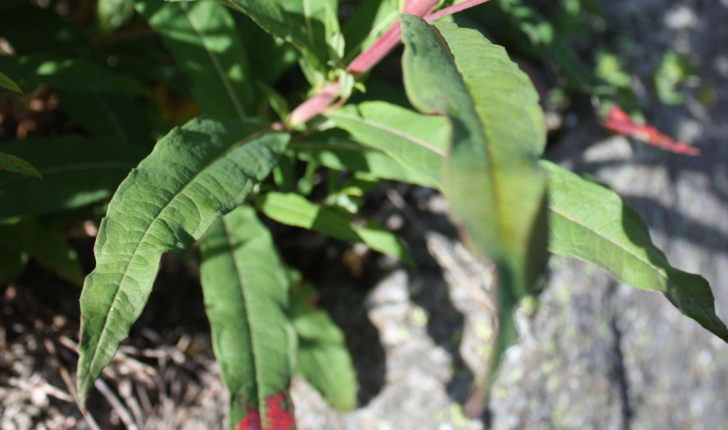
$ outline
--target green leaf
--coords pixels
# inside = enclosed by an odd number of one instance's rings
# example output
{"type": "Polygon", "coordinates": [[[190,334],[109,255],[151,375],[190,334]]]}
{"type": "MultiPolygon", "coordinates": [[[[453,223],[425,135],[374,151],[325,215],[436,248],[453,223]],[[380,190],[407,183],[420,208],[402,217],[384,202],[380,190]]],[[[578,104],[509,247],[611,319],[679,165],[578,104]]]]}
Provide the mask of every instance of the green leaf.
{"type": "Polygon", "coordinates": [[[98,63],[86,58],[70,58],[48,53],[34,53],[25,56],[17,57],[0,57],[0,68],[15,78],[19,86],[30,91],[42,83],[56,90],[65,91],[141,94],[147,91],[142,84],[128,75],[117,73],[98,63]]]}
{"type": "MultiPolygon", "coordinates": [[[[23,250],[19,241],[12,237],[9,238],[4,236],[2,241],[0,241],[0,286],[9,281],[11,281],[21,274],[28,260],[28,255],[23,250]]],[[[12,224],[0,224],[0,232],[4,233],[14,227],[12,224]]]]}
{"type": "Polygon", "coordinates": [[[450,120],[452,131],[452,140],[447,159],[443,164],[442,183],[455,222],[462,227],[467,241],[478,255],[493,259],[498,266],[499,330],[492,365],[497,365],[504,350],[517,336],[512,310],[520,299],[528,294],[547,257],[546,200],[546,176],[536,163],[545,143],[545,126],[537,95],[529,79],[508,57],[504,49],[487,41],[479,32],[444,23],[435,29],[420,18],[412,15],[401,15],[402,38],[405,44],[403,67],[406,90],[413,105],[423,112],[442,114],[450,120]]]}
{"type": "Polygon", "coordinates": [[[653,245],[647,228],[637,213],[627,206],[616,193],[597,184],[586,180],[552,163],[543,160],[542,164],[549,172],[549,220],[550,238],[549,249],[552,253],[575,258],[592,263],[614,276],[618,281],[640,289],[661,292],[682,312],[728,343],[728,329],[716,314],[713,295],[707,281],[701,276],[683,272],[672,267],[662,252],[653,245]]]}
{"type": "Polygon", "coordinates": [[[22,93],[22,91],[18,85],[6,75],[4,73],[0,72],[0,87],[4,88],[17,93],[22,93]]]}
{"type": "Polygon", "coordinates": [[[331,406],[340,411],[352,410],[356,406],[357,386],[356,374],[351,357],[347,348],[343,333],[326,311],[313,305],[319,296],[310,284],[298,281],[291,286],[291,314],[293,325],[299,338],[298,363],[296,369],[323,397],[331,406]]]}
{"type": "Polygon", "coordinates": [[[326,43],[325,30],[326,3],[333,11],[337,11],[338,2],[334,0],[271,0],[267,1],[251,0],[227,0],[227,4],[247,15],[261,27],[275,38],[281,39],[293,45],[303,56],[313,68],[322,72],[326,70],[326,63],[328,59],[328,48],[326,43]]]}
{"type": "Polygon", "coordinates": [[[221,118],[243,118],[253,111],[254,88],[250,76],[245,48],[235,27],[235,22],[226,8],[214,1],[206,0],[188,3],[184,2],[170,3],[163,0],[136,0],[136,10],[147,19],[150,25],[162,38],[163,43],[172,53],[177,63],[185,72],[192,82],[193,92],[203,114],[221,118]]]}
{"type": "Polygon", "coordinates": [[[81,126],[92,135],[101,139],[114,139],[124,147],[132,146],[151,148],[154,143],[151,136],[151,130],[147,119],[144,114],[140,105],[130,96],[119,94],[91,94],[71,92],[67,93],[60,93],[60,107],[73,122],[81,126]]]}
{"type": "Polygon", "coordinates": [[[426,176],[418,174],[412,169],[407,168],[383,152],[360,144],[341,134],[328,132],[318,133],[302,141],[297,141],[290,146],[295,150],[297,158],[307,162],[315,162],[331,169],[347,171],[368,173],[380,178],[398,181],[433,188],[437,188],[437,183],[426,176]]]}
{"type": "Polygon", "coordinates": [[[109,196],[129,172],[147,152],[139,146],[120,146],[116,140],[94,139],[70,135],[56,138],[36,138],[0,143],[0,150],[11,152],[26,159],[35,166],[45,180],[39,181],[30,177],[16,175],[0,171],[0,199],[3,203],[0,207],[0,218],[29,214],[42,214],[81,207],[109,196]]]}
{"type": "Polygon", "coordinates": [[[133,15],[134,11],[134,0],[99,0],[96,6],[96,13],[99,26],[103,31],[111,32],[121,27],[129,21],[133,15]]]}
{"type": "Polygon", "coordinates": [[[42,179],[42,175],[28,162],[16,156],[2,152],[0,152],[0,170],[16,173],[19,173],[37,178],[42,179]]]}
{"type": "Polygon", "coordinates": [[[449,133],[446,118],[419,114],[395,105],[383,102],[368,102],[353,106],[348,106],[328,112],[327,115],[337,126],[346,130],[358,140],[366,145],[382,151],[407,168],[413,171],[414,175],[426,177],[429,182],[437,184],[443,157],[446,155],[449,133]]]}
{"type": "Polygon", "coordinates": [[[215,222],[201,240],[201,277],[206,311],[211,326],[213,349],[220,367],[221,379],[230,392],[231,399],[229,417],[231,430],[244,421],[242,428],[273,429],[273,414],[282,413],[292,423],[292,405],[287,391],[290,381],[295,348],[295,335],[287,314],[288,302],[288,281],[286,272],[276,252],[271,235],[249,207],[241,206],[215,222]],[[276,410],[270,402],[286,405],[282,411],[276,410]]]}
{"type": "Polygon", "coordinates": [[[244,200],[254,185],[267,176],[286,146],[289,135],[270,131],[258,121],[216,121],[196,118],[181,128],[176,128],[156,144],[153,152],[134,169],[120,186],[109,205],[106,217],[102,221],[95,246],[96,268],[86,279],[81,297],[81,336],[78,367],[78,396],[81,403],[101,371],[109,362],[120,341],[124,339],[132,323],[138,318],[149,295],[162,252],[182,249],[199,239],[216,218],[230,211],[244,200]]]}
{"type": "Polygon", "coordinates": [[[373,44],[379,36],[381,36],[396,19],[398,15],[397,6],[398,2],[391,0],[364,0],[361,4],[347,20],[342,29],[343,34],[348,48],[346,58],[350,60],[373,44]]]}
{"type": "Polygon", "coordinates": [[[298,55],[296,49],[279,38],[275,38],[260,27],[247,16],[241,13],[232,13],[245,47],[255,47],[248,50],[249,64],[256,66],[250,68],[254,81],[272,85],[289,69],[296,64],[298,55]]]}
{"type": "Polygon", "coordinates": [[[354,225],[346,212],[330,207],[322,207],[311,202],[298,194],[288,193],[269,192],[256,198],[255,201],[266,216],[283,224],[309,229],[341,240],[364,243],[374,250],[400,259],[410,264],[412,260],[407,251],[400,243],[395,235],[373,222],[368,221],[365,226],[354,225]]]}

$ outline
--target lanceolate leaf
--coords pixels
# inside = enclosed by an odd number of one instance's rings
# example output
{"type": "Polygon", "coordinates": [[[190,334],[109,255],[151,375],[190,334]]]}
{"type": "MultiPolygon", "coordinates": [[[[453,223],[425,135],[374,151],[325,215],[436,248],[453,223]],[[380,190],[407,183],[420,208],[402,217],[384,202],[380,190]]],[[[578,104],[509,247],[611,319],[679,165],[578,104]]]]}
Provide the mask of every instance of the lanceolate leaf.
{"type": "Polygon", "coordinates": [[[73,122],[83,127],[87,132],[100,139],[109,139],[109,143],[114,139],[124,147],[135,146],[151,149],[154,142],[151,136],[151,131],[147,120],[141,107],[131,96],[120,94],[90,94],[69,92],[60,94],[60,106],[73,122]]]}
{"type": "Polygon", "coordinates": [[[22,92],[19,86],[12,80],[6,75],[4,73],[0,72],[0,88],[4,88],[17,93],[21,93],[22,92]]]}
{"type": "Polygon", "coordinates": [[[256,202],[266,216],[281,223],[313,230],[332,237],[347,241],[364,243],[376,251],[401,259],[406,262],[412,261],[406,249],[401,245],[396,236],[382,227],[372,222],[362,227],[354,225],[346,212],[333,208],[322,207],[311,202],[298,194],[270,192],[257,198],[256,202]]]}
{"type": "Polygon", "coordinates": [[[24,158],[35,166],[44,179],[40,180],[30,177],[0,171],[0,199],[3,203],[0,207],[0,218],[29,214],[41,214],[80,207],[107,197],[112,193],[128,173],[145,155],[145,151],[139,146],[122,146],[115,140],[95,139],[70,135],[65,137],[51,138],[37,138],[14,141],[0,144],[0,150],[15,154],[24,158]]]}
{"type": "Polygon", "coordinates": [[[230,392],[231,400],[229,418],[231,429],[292,430],[294,426],[291,402],[287,392],[294,360],[295,336],[287,314],[288,302],[288,281],[286,272],[278,257],[270,233],[258,219],[251,208],[242,206],[225,216],[218,219],[205,234],[201,242],[201,275],[206,311],[211,325],[213,348],[220,367],[222,380],[230,392]]]}
{"type": "Polygon", "coordinates": [[[95,247],[96,269],[86,278],[81,299],[81,337],[78,367],[78,396],[81,403],[104,366],[108,364],[120,341],[126,336],[131,325],[139,316],[149,295],[161,255],[165,251],[184,248],[200,238],[217,217],[228,212],[243,201],[254,185],[268,175],[288,141],[288,134],[269,132],[264,125],[256,121],[219,121],[196,119],[181,128],[175,128],[155,146],[154,151],[133,170],[120,186],[110,203],[107,213],[101,224],[95,247]]]}
{"type": "Polygon", "coordinates": [[[56,90],[65,91],[141,94],[145,92],[144,86],[132,77],[114,72],[101,64],[83,57],[69,58],[47,53],[34,53],[25,56],[17,57],[0,57],[0,69],[15,79],[19,86],[27,91],[32,91],[38,84],[45,84],[56,90]]]}
{"type": "Polygon", "coordinates": [[[136,8],[148,21],[150,25],[161,37],[165,45],[172,53],[177,63],[189,77],[192,83],[194,94],[203,114],[223,118],[242,118],[253,111],[254,88],[250,76],[245,48],[235,27],[235,22],[226,7],[212,0],[204,0],[193,2],[167,2],[163,0],[137,0],[136,8]]]}
{"type": "Polygon", "coordinates": [[[728,343],[728,329],[716,314],[713,295],[707,281],[701,276],[682,272],[670,266],[664,254],[652,244],[648,230],[638,215],[622,201],[617,194],[599,185],[582,179],[578,176],[552,163],[542,162],[549,172],[549,207],[550,251],[556,254],[567,256],[590,262],[611,274],[620,282],[642,289],[661,292],[682,312],[728,343]]]}
{"type": "Polygon", "coordinates": [[[446,154],[449,131],[445,117],[422,115],[398,106],[383,102],[368,102],[353,106],[348,106],[328,112],[327,116],[335,122],[337,126],[346,130],[358,140],[368,146],[381,150],[418,175],[424,176],[433,183],[438,183],[441,163],[446,154]]]}
{"type": "Polygon", "coordinates": [[[342,28],[347,47],[347,59],[351,59],[358,54],[373,44],[377,38],[383,34],[387,29],[396,19],[398,14],[397,10],[398,0],[365,0],[361,4],[348,19],[342,28]]]}
{"type": "Polygon", "coordinates": [[[42,179],[42,175],[28,162],[16,156],[6,153],[0,152],[0,170],[27,175],[37,178],[42,179]]]}
{"type": "Polygon", "coordinates": [[[293,45],[309,62],[316,69],[322,71],[326,69],[325,64],[328,59],[328,52],[325,37],[324,21],[326,2],[334,12],[337,8],[337,2],[330,0],[271,0],[267,1],[251,0],[227,0],[227,4],[247,15],[275,38],[283,39],[293,45]]]}
{"type": "Polygon", "coordinates": [[[298,361],[296,369],[315,389],[319,391],[327,402],[336,409],[344,411],[353,409],[356,403],[357,388],[355,370],[342,332],[326,311],[315,306],[317,294],[314,288],[300,279],[291,286],[291,315],[294,327],[299,338],[298,361]]]}
{"type": "MultiPolygon", "coordinates": [[[[291,144],[291,148],[295,150],[296,156],[303,161],[316,162],[330,169],[369,173],[377,177],[434,188],[438,187],[438,182],[428,175],[420,173],[411,168],[406,167],[380,150],[365,146],[354,141],[342,130],[327,130],[291,144]]],[[[421,151],[428,151],[426,148],[421,151]]],[[[436,168],[440,165],[439,161],[436,168]]]]}
{"type": "Polygon", "coordinates": [[[546,177],[536,163],[545,143],[545,129],[537,95],[528,78],[508,57],[503,48],[489,43],[478,31],[458,28],[453,24],[442,24],[437,30],[417,16],[401,15],[402,36],[405,46],[403,64],[406,90],[414,106],[425,112],[445,115],[450,121],[452,129],[452,143],[442,172],[442,187],[448,199],[455,222],[463,227],[467,239],[478,254],[491,258],[497,263],[499,275],[500,333],[495,350],[495,365],[502,351],[517,336],[511,313],[517,301],[528,293],[546,258],[546,177]]]}

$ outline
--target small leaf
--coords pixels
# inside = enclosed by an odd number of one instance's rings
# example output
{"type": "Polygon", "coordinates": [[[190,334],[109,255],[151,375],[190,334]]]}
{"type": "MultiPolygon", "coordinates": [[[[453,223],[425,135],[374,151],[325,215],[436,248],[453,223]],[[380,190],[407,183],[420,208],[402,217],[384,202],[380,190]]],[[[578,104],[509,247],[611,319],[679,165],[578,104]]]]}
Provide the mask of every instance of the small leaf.
{"type": "Polygon", "coordinates": [[[172,53],[178,66],[182,68],[192,82],[193,92],[203,114],[221,118],[243,118],[253,110],[254,89],[250,75],[245,48],[235,27],[235,23],[227,8],[212,0],[203,0],[190,3],[170,3],[163,0],[136,0],[136,10],[147,19],[150,25],[162,38],[163,43],[172,53]]]}
{"type": "Polygon", "coordinates": [[[545,126],[536,91],[528,78],[508,57],[504,49],[489,42],[478,31],[458,28],[455,24],[443,23],[435,29],[416,15],[400,15],[402,39],[405,45],[403,64],[405,87],[412,104],[423,112],[444,115],[450,121],[452,132],[451,146],[442,170],[442,186],[455,222],[461,226],[467,242],[479,256],[493,259],[498,268],[499,328],[486,389],[505,349],[518,337],[512,312],[518,301],[529,293],[547,258],[546,199],[546,176],[536,162],[545,144],[545,126]]]}
{"type": "Polygon", "coordinates": [[[408,263],[412,262],[408,252],[400,243],[395,235],[382,227],[370,221],[364,226],[355,226],[347,213],[337,209],[318,206],[298,194],[288,193],[269,192],[256,198],[255,202],[267,217],[284,224],[309,229],[341,240],[364,243],[374,250],[393,257],[398,258],[408,263]]]}
{"type": "Polygon", "coordinates": [[[200,247],[201,255],[201,275],[206,311],[211,327],[213,347],[223,382],[230,392],[231,399],[229,416],[230,428],[234,428],[235,424],[247,419],[249,428],[268,429],[280,428],[270,419],[271,403],[265,400],[279,395],[284,400],[286,419],[292,423],[292,405],[287,393],[291,375],[292,352],[295,348],[295,335],[287,314],[288,302],[288,281],[286,272],[276,252],[270,232],[258,219],[251,208],[241,206],[215,222],[203,237],[200,247]]]}
{"type": "Polygon", "coordinates": [[[328,112],[327,115],[337,126],[346,130],[358,140],[368,146],[381,150],[419,176],[424,176],[434,183],[438,182],[440,168],[443,158],[446,154],[449,135],[446,118],[424,115],[384,102],[368,102],[353,106],[348,106],[328,112]]]}
{"type": "Polygon", "coordinates": [[[6,75],[4,73],[0,72],[0,87],[4,88],[17,93],[22,93],[22,91],[18,85],[6,75]]]}
{"type": "Polygon", "coordinates": [[[11,152],[20,156],[32,163],[45,178],[41,181],[28,177],[0,171],[0,199],[3,203],[0,207],[0,218],[29,214],[42,214],[81,207],[107,197],[116,189],[126,175],[147,152],[139,146],[123,146],[114,140],[95,139],[69,135],[64,137],[50,138],[34,138],[0,143],[0,150],[11,152]]]}
{"type": "Polygon", "coordinates": [[[89,59],[80,57],[70,58],[48,53],[35,53],[18,57],[6,57],[0,56],[0,68],[16,77],[20,87],[30,90],[43,83],[56,90],[63,91],[140,94],[146,91],[145,87],[137,80],[127,75],[114,72],[101,64],[89,59]]]}
{"type": "Polygon", "coordinates": [[[111,32],[121,27],[129,21],[133,15],[134,11],[134,0],[99,0],[96,6],[96,13],[99,26],[103,31],[111,32]]]}
{"type": "Polygon", "coordinates": [[[20,173],[26,175],[42,179],[42,175],[28,162],[20,158],[10,154],[0,152],[0,170],[16,173],[20,173]]]}
{"type": "Polygon", "coordinates": [[[286,146],[288,134],[269,132],[265,125],[256,121],[218,121],[197,118],[181,128],[176,128],[156,144],[153,152],[134,169],[119,187],[109,205],[106,217],[102,221],[95,246],[96,268],[86,279],[81,297],[81,334],[77,389],[79,402],[83,404],[86,395],[103,368],[109,363],[118,345],[126,336],[132,323],[138,318],[150,293],[162,253],[175,249],[182,249],[199,239],[216,218],[230,211],[244,200],[254,185],[267,176],[286,146]]]}
{"type": "Polygon", "coordinates": [[[357,393],[356,376],[352,360],[346,345],[343,333],[326,311],[314,306],[317,294],[314,288],[306,282],[294,282],[291,288],[291,314],[294,327],[299,338],[298,363],[296,370],[318,391],[331,406],[340,411],[352,410],[355,406],[357,393]]]}
{"type": "Polygon", "coordinates": [[[618,281],[640,289],[662,292],[679,310],[728,343],[728,329],[716,314],[713,294],[707,281],[700,276],[683,272],[670,266],[664,254],[653,245],[647,228],[637,213],[627,206],[616,193],[590,181],[583,180],[578,176],[552,163],[543,160],[542,164],[549,172],[549,211],[550,238],[549,249],[552,253],[575,258],[592,263],[614,276],[618,281]]]}

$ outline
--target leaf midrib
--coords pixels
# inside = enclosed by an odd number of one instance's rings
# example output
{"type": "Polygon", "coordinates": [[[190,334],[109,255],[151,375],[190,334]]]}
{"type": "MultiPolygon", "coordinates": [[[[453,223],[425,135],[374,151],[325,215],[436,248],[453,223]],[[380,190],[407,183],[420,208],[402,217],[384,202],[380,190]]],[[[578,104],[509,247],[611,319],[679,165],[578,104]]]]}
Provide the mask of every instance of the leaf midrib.
{"type": "MultiPolygon", "coordinates": [[[[259,131],[231,145],[219,155],[213,159],[196,173],[187,183],[171,196],[169,200],[164,204],[149,223],[140,239],[130,257],[119,282],[117,282],[117,287],[112,300],[112,307],[116,301],[122,285],[133,260],[147,235],[152,225],[157,221],[164,210],[191,184],[210,166],[227,155],[232,150],[249,141],[256,139],[267,132],[265,131],[259,131]]],[[[104,316],[104,320],[98,342],[96,344],[92,355],[89,361],[88,370],[81,382],[85,386],[91,373],[90,371],[93,367],[99,350],[99,345],[103,345],[102,341],[107,332],[106,328],[109,320],[110,312],[106,312],[104,316]]]]}
{"type": "MultiPolygon", "coordinates": [[[[331,113],[330,116],[338,116],[364,124],[404,139],[424,148],[434,153],[443,157],[447,156],[446,152],[437,148],[422,140],[413,136],[407,134],[399,130],[390,127],[381,123],[364,118],[364,117],[348,114],[339,110],[331,113]]],[[[379,148],[375,148],[383,152],[388,152],[379,148]]]]}
{"type": "MultiPolygon", "coordinates": [[[[686,292],[680,284],[673,280],[666,274],[659,270],[659,268],[628,249],[622,246],[610,238],[606,236],[597,230],[571,217],[549,205],[549,210],[583,228],[601,238],[607,241],[644,264],[671,284],[677,287],[685,296],[690,298],[704,314],[708,321],[710,321],[716,331],[724,333],[725,331],[718,326],[705,308],[698,303],[700,302],[686,292]]],[[[580,260],[590,262],[581,257],[580,260]]],[[[660,293],[665,294],[666,293],[658,290],[660,293]]]]}
{"type": "Polygon", "coordinates": [[[249,331],[250,347],[250,353],[252,357],[252,364],[255,381],[255,390],[258,403],[257,407],[259,419],[262,425],[265,415],[261,412],[264,412],[265,405],[261,390],[262,384],[261,376],[258,370],[257,361],[257,350],[255,346],[256,342],[254,339],[254,332],[248,307],[247,294],[245,290],[245,283],[243,279],[243,275],[238,263],[235,253],[234,243],[232,241],[231,230],[227,218],[223,216],[221,220],[226,239],[226,243],[229,249],[238,284],[238,290],[245,309],[244,316],[249,331]]]}
{"type": "Polygon", "coordinates": [[[246,116],[245,112],[234,90],[217,57],[207,45],[204,33],[199,28],[193,17],[188,14],[187,6],[183,3],[177,3],[194,31],[198,36],[203,47],[208,55],[228,94],[235,108],[236,112],[241,119],[244,119],[246,116]]]}

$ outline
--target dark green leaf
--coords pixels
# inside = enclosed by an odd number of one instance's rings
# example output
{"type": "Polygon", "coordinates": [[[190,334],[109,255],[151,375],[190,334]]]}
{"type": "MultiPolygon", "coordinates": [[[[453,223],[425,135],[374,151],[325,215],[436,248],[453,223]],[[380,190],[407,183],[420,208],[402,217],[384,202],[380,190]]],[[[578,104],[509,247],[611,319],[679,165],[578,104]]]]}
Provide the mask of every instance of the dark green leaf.
{"type": "Polygon", "coordinates": [[[288,193],[269,192],[256,198],[256,204],[259,205],[264,214],[274,220],[284,224],[309,229],[341,240],[364,243],[378,252],[398,258],[406,262],[412,261],[407,251],[400,243],[395,235],[382,227],[370,221],[364,226],[355,226],[347,213],[332,207],[322,207],[311,202],[298,194],[288,193]]]}
{"type": "Polygon", "coordinates": [[[647,228],[638,215],[622,201],[617,194],[595,183],[586,180],[554,164],[545,161],[541,163],[549,172],[549,221],[550,237],[549,250],[555,254],[572,257],[592,263],[614,276],[618,281],[640,289],[661,292],[682,312],[728,343],[728,329],[716,314],[713,294],[707,281],[701,276],[683,272],[672,267],[662,252],[653,245],[647,228]]]}
{"type": "Polygon", "coordinates": [[[379,36],[383,34],[387,29],[396,19],[398,14],[397,9],[398,5],[398,1],[394,0],[365,0],[356,9],[343,26],[342,30],[347,46],[347,59],[351,60],[358,54],[373,44],[379,36]]]}
{"type": "Polygon", "coordinates": [[[191,80],[195,98],[204,114],[221,118],[243,118],[253,111],[254,88],[250,75],[245,48],[235,27],[235,22],[226,8],[214,1],[205,0],[188,3],[184,2],[170,3],[163,0],[136,0],[136,10],[146,18],[150,25],[162,38],[163,43],[172,53],[177,63],[185,72],[191,80]]]}
{"type": "Polygon", "coordinates": [[[129,172],[146,153],[140,146],[122,146],[114,140],[93,139],[70,135],[65,137],[51,138],[36,138],[0,143],[0,150],[11,152],[20,156],[32,163],[44,177],[42,181],[32,178],[0,171],[0,218],[26,214],[41,214],[81,207],[109,196],[129,172]]]}
{"type": "Polygon", "coordinates": [[[288,141],[288,134],[271,132],[258,121],[219,121],[196,119],[181,128],[175,128],[155,146],[154,151],[133,170],[120,186],[109,205],[107,213],[101,224],[95,247],[96,269],[86,278],[81,298],[81,335],[77,390],[80,403],[102,370],[110,361],[119,343],[126,336],[131,325],[139,316],[149,295],[162,253],[175,249],[182,249],[199,239],[216,218],[230,211],[244,200],[254,185],[268,175],[288,141]]]}
{"type": "Polygon", "coordinates": [[[127,75],[117,73],[100,64],[89,59],[80,57],[72,58],[46,53],[34,53],[25,56],[17,57],[0,57],[0,69],[6,72],[27,92],[32,91],[37,85],[44,84],[58,91],[96,92],[137,94],[143,94],[146,90],[143,85],[133,78],[127,75]]]}
{"type": "Polygon", "coordinates": [[[287,314],[288,302],[288,281],[286,272],[278,257],[270,233],[258,219],[251,208],[241,206],[215,222],[203,237],[200,247],[202,260],[201,275],[206,311],[211,327],[213,348],[220,367],[221,379],[230,392],[231,400],[229,418],[231,430],[244,419],[249,428],[273,428],[270,420],[272,409],[269,399],[285,403],[284,413],[292,421],[292,405],[287,393],[294,359],[295,335],[287,314]]]}

